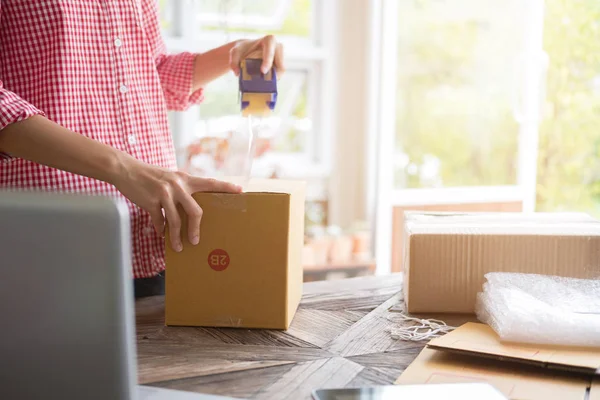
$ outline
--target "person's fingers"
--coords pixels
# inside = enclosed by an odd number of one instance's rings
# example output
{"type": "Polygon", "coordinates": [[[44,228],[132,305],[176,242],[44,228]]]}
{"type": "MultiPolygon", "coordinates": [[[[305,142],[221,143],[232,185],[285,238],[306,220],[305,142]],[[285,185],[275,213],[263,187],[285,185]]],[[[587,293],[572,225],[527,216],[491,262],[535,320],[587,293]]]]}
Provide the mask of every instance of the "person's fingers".
{"type": "Polygon", "coordinates": [[[164,233],[164,216],[162,212],[162,210],[159,205],[154,209],[149,211],[150,216],[155,229],[156,233],[162,236],[164,233]]]}
{"type": "Polygon", "coordinates": [[[230,51],[229,64],[230,68],[237,77],[241,73],[240,64],[242,59],[246,58],[252,55],[255,51],[262,55],[261,45],[261,41],[256,40],[254,41],[246,41],[233,47],[230,51]]]}
{"type": "Polygon", "coordinates": [[[206,192],[229,193],[241,193],[242,189],[240,186],[227,182],[217,180],[213,179],[209,179],[196,177],[190,177],[189,183],[188,183],[192,192],[206,192]]]}
{"type": "Polygon", "coordinates": [[[165,211],[166,219],[168,224],[172,249],[179,253],[182,249],[181,234],[181,219],[178,212],[177,208],[172,198],[170,198],[163,202],[162,206],[165,211]]]}
{"type": "Polygon", "coordinates": [[[199,243],[200,231],[200,227],[203,211],[199,204],[194,200],[192,196],[184,192],[183,192],[178,200],[187,215],[188,227],[188,238],[189,242],[193,245],[197,245],[199,243]]]}
{"type": "Polygon", "coordinates": [[[284,52],[283,45],[279,42],[276,46],[274,61],[274,63],[276,70],[277,75],[278,79],[285,71],[284,58],[284,52]]]}
{"type": "Polygon", "coordinates": [[[273,35],[269,35],[262,39],[262,50],[263,52],[262,57],[263,61],[261,67],[261,73],[266,74],[272,67],[276,51],[276,46],[277,44],[273,35]]]}

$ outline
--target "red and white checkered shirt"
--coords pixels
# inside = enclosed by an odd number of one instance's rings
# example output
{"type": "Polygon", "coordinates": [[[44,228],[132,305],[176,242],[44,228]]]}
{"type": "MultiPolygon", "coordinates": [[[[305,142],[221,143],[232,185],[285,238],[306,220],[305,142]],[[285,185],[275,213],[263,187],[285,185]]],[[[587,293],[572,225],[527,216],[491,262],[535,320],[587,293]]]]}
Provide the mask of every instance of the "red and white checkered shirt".
{"type": "MultiPolygon", "coordinates": [[[[76,0],[0,0],[0,131],[9,124],[40,114],[69,129],[125,152],[144,162],[172,169],[176,168],[174,147],[167,120],[167,109],[182,110],[202,100],[202,90],[191,92],[195,55],[190,53],[167,55],[160,33],[158,13],[154,0],[76,0]]],[[[21,159],[0,155],[0,187],[122,196],[113,186],[96,180],[54,169],[21,159]]],[[[164,269],[164,240],[156,234],[148,214],[128,201],[131,219],[133,276],[138,277],[153,276],[164,269]]]]}

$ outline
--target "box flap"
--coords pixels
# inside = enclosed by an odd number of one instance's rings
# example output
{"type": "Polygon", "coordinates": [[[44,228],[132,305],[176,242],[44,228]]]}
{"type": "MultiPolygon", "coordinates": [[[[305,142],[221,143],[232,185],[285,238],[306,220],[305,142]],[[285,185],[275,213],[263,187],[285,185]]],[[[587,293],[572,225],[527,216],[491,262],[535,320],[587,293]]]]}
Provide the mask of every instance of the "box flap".
{"type": "MultiPolygon", "coordinates": [[[[298,193],[303,194],[306,190],[306,181],[300,180],[270,179],[254,178],[247,180],[245,180],[239,177],[217,177],[219,181],[227,182],[242,186],[244,193],[272,193],[287,194],[298,193]]],[[[236,196],[229,194],[223,194],[223,196],[236,196]]]]}
{"type": "Polygon", "coordinates": [[[437,384],[478,382],[490,384],[511,400],[584,400],[590,386],[590,378],[570,374],[560,371],[550,371],[536,367],[488,360],[482,358],[433,350],[426,347],[397,380],[395,384],[437,384]]]}
{"type": "Polygon", "coordinates": [[[517,224],[513,223],[491,224],[484,221],[477,222],[456,224],[423,224],[413,225],[407,224],[407,232],[412,236],[423,235],[434,236],[445,235],[449,236],[460,235],[485,236],[483,235],[510,236],[545,236],[568,237],[596,237],[600,236],[600,224],[580,223],[560,224],[548,225],[550,224],[527,223],[517,224]]]}
{"type": "Polygon", "coordinates": [[[509,221],[547,223],[580,222],[599,223],[597,219],[588,214],[579,212],[536,212],[532,213],[516,212],[435,212],[413,211],[404,211],[405,220],[428,223],[454,223],[464,221],[472,221],[505,222],[509,221]]]}
{"type": "Polygon", "coordinates": [[[447,334],[430,342],[427,347],[439,350],[446,350],[484,357],[490,357],[505,360],[536,365],[541,367],[567,370],[591,375],[600,374],[600,348],[578,348],[563,346],[537,345],[509,343],[501,342],[498,336],[488,325],[477,323],[468,323],[447,334]]]}
{"type": "Polygon", "coordinates": [[[290,194],[298,192],[304,192],[306,187],[306,182],[299,180],[266,179],[251,179],[247,185],[244,191],[248,193],[283,193],[290,194]]]}
{"type": "Polygon", "coordinates": [[[456,213],[439,213],[405,212],[406,231],[412,235],[464,234],[471,235],[484,235],[488,234],[499,235],[567,235],[579,236],[600,235],[600,221],[584,213],[456,213]]]}

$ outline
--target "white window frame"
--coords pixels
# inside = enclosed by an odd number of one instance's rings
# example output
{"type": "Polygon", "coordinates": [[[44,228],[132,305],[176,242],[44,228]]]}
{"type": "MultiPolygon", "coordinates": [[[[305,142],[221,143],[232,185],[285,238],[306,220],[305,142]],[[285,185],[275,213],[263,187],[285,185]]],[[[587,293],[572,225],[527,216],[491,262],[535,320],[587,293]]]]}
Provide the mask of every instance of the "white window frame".
{"type": "MultiPolygon", "coordinates": [[[[324,180],[329,176],[332,166],[333,121],[331,109],[335,83],[332,57],[335,41],[336,30],[326,19],[335,13],[337,0],[329,0],[324,2],[313,0],[313,37],[306,39],[283,36],[276,37],[284,46],[285,52],[286,68],[307,71],[310,112],[314,127],[305,153],[274,153],[277,159],[285,165],[282,177],[312,180],[324,180]]],[[[224,44],[223,32],[201,32],[197,18],[199,2],[192,0],[170,0],[173,6],[172,13],[173,19],[169,31],[162,33],[168,50],[174,53],[184,51],[201,52],[224,44]]],[[[176,148],[180,149],[185,147],[190,139],[180,133],[193,131],[201,109],[201,105],[192,107],[186,112],[171,113],[171,118],[176,148]]],[[[257,38],[262,35],[232,32],[227,35],[230,40],[245,38],[257,38]]],[[[322,193],[318,198],[324,198],[326,193],[322,193]]],[[[217,18],[209,15],[208,18],[217,18]]]]}
{"type": "Polygon", "coordinates": [[[373,132],[377,132],[377,140],[368,150],[368,170],[370,196],[368,200],[369,211],[373,225],[374,252],[377,263],[376,273],[380,275],[389,274],[391,270],[392,232],[393,207],[400,206],[441,204],[466,204],[503,201],[522,201],[524,212],[533,212],[535,208],[535,192],[537,173],[538,133],[541,97],[540,93],[543,80],[545,60],[542,50],[543,24],[543,0],[534,0],[525,2],[534,23],[528,24],[525,40],[525,54],[533,55],[527,60],[523,73],[522,106],[515,114],[520,123],[517,185],[508,186],[460,187],[433,189],[394,189],[393,150],[395,146],[396,118],[395,114],[397,62],[397,33],[398,15],[397,0],[373,0],[370,6],[372,37],[370,41],[374,60],[370,65],[368,80],[374,88],[370,94],[371,107],[369,113],[370,126],[373,132]]]}

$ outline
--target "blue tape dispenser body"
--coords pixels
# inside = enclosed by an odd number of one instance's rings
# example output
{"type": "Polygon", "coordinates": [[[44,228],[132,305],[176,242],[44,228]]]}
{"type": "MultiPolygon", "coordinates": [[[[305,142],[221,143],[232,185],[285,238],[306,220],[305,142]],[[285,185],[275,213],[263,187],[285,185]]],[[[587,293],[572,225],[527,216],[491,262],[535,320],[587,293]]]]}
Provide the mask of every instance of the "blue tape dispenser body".
{"type": "Polygon", "coordinates": [[[264,75],[261,71],[262,59],[248,58],[243,60],[240,65],[239,86],[241,105],[241,111],[244,116],[265,116],[271,113],[275,108],[277,100],[277,78],[275,69],[273,68],[264,75]]]}

